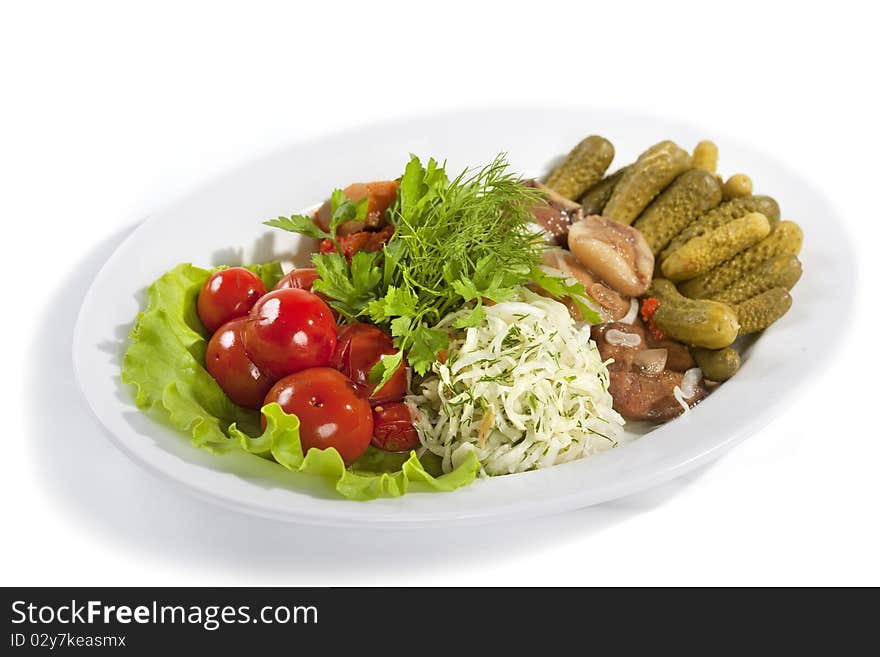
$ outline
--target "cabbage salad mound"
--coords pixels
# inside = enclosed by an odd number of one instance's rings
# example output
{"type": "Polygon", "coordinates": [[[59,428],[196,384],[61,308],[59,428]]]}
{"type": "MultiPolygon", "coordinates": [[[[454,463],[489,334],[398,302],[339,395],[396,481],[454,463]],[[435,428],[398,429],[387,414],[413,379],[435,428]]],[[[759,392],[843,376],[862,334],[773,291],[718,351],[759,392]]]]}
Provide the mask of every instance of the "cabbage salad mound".
{"type": "MultiPolygon", "coordinates": [[[[423,446],[442,459],[443,471],[450,472],[474,453],[479,460],[483,475],[500,475],[527,471],[581,458],[615,446],[622,436],[624,420],[612,407],[608,372],[590,335],[590,326],[573,320],[566,305],[523,288],[516,299],[484,307],[484,319],[476,326],[454,333],[445,362],[436,362],[430,375],[423,379],[420,392],[406,398],[423,446]]],[[[444,318],[437,328],[453,327],[469,310],[465,309],[444,318]]]]}

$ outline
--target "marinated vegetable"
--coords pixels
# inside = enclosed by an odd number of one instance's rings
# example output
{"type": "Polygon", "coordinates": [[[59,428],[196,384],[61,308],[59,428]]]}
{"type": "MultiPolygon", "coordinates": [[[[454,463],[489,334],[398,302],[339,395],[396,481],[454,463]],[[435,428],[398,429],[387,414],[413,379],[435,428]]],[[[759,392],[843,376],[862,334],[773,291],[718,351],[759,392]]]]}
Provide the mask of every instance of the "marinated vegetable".
{"type": "Polygon", "coordinates": [[[721,203],[721,189],[715,176],[703,169],[693,168],[680,175],[639,216],[633,226],[643,235],[655,256],[696,217],[721,203]]]}
{"type": "Polygon", "coordinates": [[[604,208],[611,196],[616,185],[630,167],[632,165],[622,168],[604,178],[598,183],[592,187],[581,197],[580,202],[585,216],[597,214],[602,214],[604,208]]]}
{"type": "Polygon", "coordinates": [[[741,197],[746,197],[752,195],[753,186],[750,178],[744,174],[735,174],[727,179],[722,186],[722,191],[724,200],[729,200],[741,197]]]}
{"type": "Polygon", "coordinates": [[[210,332],[214,332],[222,325],[232,320],[246,315],[261,296],[267,292],[262,280],[252,272],[241,267],[218,270],[206,280],[199,293],[197,303],[198,315],[205,328],[210,332]]]}
{"type": "Polygon", "coordinates": [[[665,334],[687,345],[715,349],[719,349],[729,346],[736,338],[740,330],[740,324],[736,312],[729,305],[709,300],[697,300],[689,299],[681,295],[670,281],[663,279],[654,279],[648,294],[660,301],[650,318],[665,334]]]}
{"type": "Polygon", "coordinates": [[[788,290],[781,288],[774,288],[734,306],[740,323],[740,334],[745,335],[764,330],[784,315],[791,308],[792,300],[788,290]]]}
{"type": "Polygon", "coordinates": [[[745,274],[767,260],[780,255],[799,255],[804,234],[796,223],[789,221],[783,221],[775,226],[766,238],[707,273],[681,284],[680,291],[688,297],[697,298],[706,298],[711,297],[740,280],[745,274]]]}
{"type": "Polygon", "coordinates": [[[319,367],[301,371],[281,379],[271,389],[266,397],[265,404],[278,403],[285,412],[296,415],[300,421],[300,439],[303,450],[335,448],[346,464],[350,464],[362,455],[370,444],[373,434],[373,415],[369,404],[358,392],[352,381],[335,369],[319,367]]]}
{"type": "MultiPolygon", "coordinates": [[[[367,207],[363,218],[353,218],[340,224],[337,229],[339,235],[344,236],[357,233],[366,228],[380,228],[386,224],[386,212],[397,196],[399,181],[379,181],[368,183],[357,183],[350,185],[343,190],[344,197],[354,202],[367,199],[367,207]]],[[[324,231],[329,231],[332,217],[332,203],[328,201],[322,205],[316,213],[314,220],[324,231]]]]}
{"type": "Polygon", "coordinates": [[[802,273],[802,266],[797,257],[790,255],[779,255],[765,261],[738,279],[729,287],[711,297],[716,300],[732,304],[736,304],[776,287],[791,290],[800,278],[802,273]]]}
{"type": "Polygon", "coordinates": [[[579,198],[591,187],[600,181],[614,157],[614,147],[608,140],[598,136],[589,136],[572,149],[564,161],[550,175],[545,182],[546,186],[552,189],[564,197],[574,200],[579,198]]]}
{"type": "Polygon", "coordinates": [[[709,271],[738,253],[762,240],[770,233],[770,224],[764,215],[756,212],[734,220],[690,240],[668,256],[661,265],[663,276],[675,282],[691,279],[709,271]]]}
{"type": "Polygon", "coordinates": [[[329,365],[337,340],[335,321],[328,306],[314,294],[300,289],[287,288],[273,291],[261,297],[251,310],[244,329],[244,346],[249,356],[262,371],[276,379],[305,369],[329,365]]]}
{"type": "MultiPolygon", "coordinates": [[[[560,248],[546,249],[542,255],[544,264],[573,278],[583,285],[588,295],[595,302],[594,307],[604,321],[609,321],[624,317],[629,311],[632,305],[629,298],[612,289],[600,281],[598,276],[582,265],[570,251],[560,248]]],[[[581,314],[577,307],[566,298],[558,299],[567,305],[571,314],[575,319],[582,320],[581,314]]],[[[540,294],[549,295],[538,288],[531,288],[540,294]]]]}
{"type": "Polygon", "coordinates": [[[623,175],[615,186],[611,196],[603,210],[603,216],[627,225],[631,224],[653,199],[678,176],[691,166],[691,156],[671,141],[663,141],[653,146],[642,154],[637,160],[623,175]]]}
{"type": "Polygon", "coordinates": [[[257,410],[262,406],[265,397],[275,380],[259,369],[247,354],[244,347],[243,332],[246,318],[237,318],[221,326],[213,335],[208,343],[205,358],[205,367],[230,399],[237,404],[246,408],[257,410]]]}
{"type": "Polygon", "coordinates": [[[382,450],[393,452],[405,451],[417,448],[420,444],[417,430],[413,424],[411,414],[407,406],[401,402],[380,405],[373,408],[373,418],[374,432],[371,444],[382,450]]]}
{"type": "Polygon", "coordinates": [[[384,355],[394,355],[399,351],[393,347],[392,337],[373,325],[362,323],[354,323],[339,328],[336,346],[330,361],[331,366],[351,379],[363,396],[367,397],[372,406],[402,401],[407,389],[407,365],[405,357],[398,368],[386,383],[378,390],[375,383],[370,381],[370,372],[384,355]]]}
{"type": "Polygon", "coordinates": [[[728,380],[738,371],[741,361],[739,353],[733,347],[727,347],[720,349],[708,349],[697,347],[691,347],[691,354],[706,378],[713,381],[722,382],[728,380]]]}
{"type": "Polygon", "coordinates": [[[643,294],[650,283],[653,271],[654,259],[646,241],[637,230],[601,216],[589,216],[575,223],[570,227],[568,243],[570,251],[578,261],[620,293],[635,296],[643,294]]]}
{"type": "Polygon", "coordinates": [[[705,140],[700,142],[694,147],[692,159],[694,167],[702,169],[714,174],[717,168],[718,154],[718,147],[713,141],[705,140]]]}
{"type": "Polygon", "coordinates": [[[686,386],[685,379],[693,364],[690,358],[674,358],[667,348],[652,347],[650,338],[640,326],[617,322],[595,325],[592,330],[592,336],[603,360],[608,361],[609,387],[614,403],[614,408],[627,420],[667,421],[682,414],[686,407],[692,406],[705,397],[706,390],[700,377],[686,386]],[[685,401],[684,407],[678,397],[685,401]]]}
{"type": "Polygon", "coordinates": [[[778,223],[780,216],[779,206],[772,198],[765,196],[750,196],[723,202],[717,207],[697,218],[678,235],[670,243],[660,254],[659,261],[663,261],[674,251],[693,238],[700,236],[731,221],[742,217],[752,212],[758,212],[764,215],[772,226],[778,223]]]}
{"type": "Polygon", "coordinates": [[[524,181],[524,186],[539,189],[542,193],[540,199],[536,199],[532,206],[533,219],[541,228],[548,243],[555,245],[565,245],[571,223],[580,219],[583,215],[579,204],[564,197],[548,187],[535,180],[524,181]]]}

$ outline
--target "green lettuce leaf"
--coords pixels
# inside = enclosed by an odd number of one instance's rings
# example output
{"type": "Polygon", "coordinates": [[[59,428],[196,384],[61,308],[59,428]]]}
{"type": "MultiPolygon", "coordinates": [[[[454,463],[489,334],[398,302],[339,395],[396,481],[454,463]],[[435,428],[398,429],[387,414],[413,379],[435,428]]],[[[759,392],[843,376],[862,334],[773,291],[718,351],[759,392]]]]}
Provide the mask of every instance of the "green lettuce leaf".
{"type": "MultiPolygon", "coordinates": [[[[220,454],[235,451],[273,460],[290,471],[327,478],[342,496],[355,500],[402,496],[413,482],[427,490],[448,491],[471,483],[480,469],[476,457],[468,459],[452,472],[442,475],[437,459],[432,456],[418,458],[416,454],[391,454],[372,448],[347,469],[336,449],[302,451],[299,433],[299,418],[287,414],[276,404],[269,404],[261,410],[267,419],[265,431],[260,432],[260,413],[239,407],[230,400],[203,366],[209,335],[198,318],[196,304],[198,291],[212,272],[183,263],[149,286],[147,309],[139,315],[130,337],[130,343],[123,360],[122,382],[134,386],[136,403],[141,409],[189,436],[194,445],[220,454]]],[[[278,262],[248,267],[271,289],[284,274],[278,262]]]]}

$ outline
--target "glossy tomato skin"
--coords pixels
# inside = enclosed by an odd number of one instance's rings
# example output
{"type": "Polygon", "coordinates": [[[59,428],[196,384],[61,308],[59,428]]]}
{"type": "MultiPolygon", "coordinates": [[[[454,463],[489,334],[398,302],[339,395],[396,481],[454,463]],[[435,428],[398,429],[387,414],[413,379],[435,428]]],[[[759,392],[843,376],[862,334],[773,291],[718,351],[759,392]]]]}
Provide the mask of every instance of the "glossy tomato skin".
{"type": "Polygon", "coordinates": [[[317,270],[313,268],[299,268],[293,270],[284,276],[276,285],[273,289],[276,290],[290,288],[307,290],[311,292],[314,283],[319,277],[317,270]]]}
{"type": "Polygon", "coordinates": [[[266,293],[265,285],[257,275],[241,266],[214,272],[203,285],[197,298],[197,309],[200,319],[207,330],[212,333],[228,321],[247,315],[258,299],[266,293]]]}
{"type": "Polygon", "coordinates": [[[414,449],[419,445],[419,439],[417,431],[413,425],[410,411],[404,403],[398,402],[376,406],[373,410],[373,422],[374,426],[372,444],[378,448],[388,451],[396,452],[414,449]]]}
{"type": "Polygon", "coordinates": [[[330,308],[316,295],[301,289],[288,288],[270,292],[259,299],[249,313],[244,332],[245,347],[248,354],[261,370],[278,379],[301,370],[328,365],[336,345],[336,326],[330,308]]]}
{"type": "Polygon", "coordinates": [[[401,401],[406,392],[407,385],[406,358],[389,381],[376,393],[375,386],[369,379],[370,370],[377,364],[382,355],[392,355],[398,351],[393,345],[391,337],[373,325],[359,323],[340,327],[336,346],[330,364],[351,379],[368,399],[371,405],[401,401]]]}
{"type": "Polygon", "coordinates": [[[221,326],[214,334],[208,344],[206,355],[206,368],[230,399],[239,405],[248,408],[259,409],[274,380],[260,370],[246,354],[243,342],[243,332],[246,318],[237,318],[221,326]]]}
{"type": "Polygon", "coordinates": [[[313,291],[313,285],[320,277],[316,269],[312,268],[299,268],[291,271],[280,280],[273,289],[275,290],[288,288],[301,289],[312,292],[328,305],[335,320],[338,318],[338,314],[333,308],[329,306],[328,297],[321,293],[313,291]]]}
{"type": "Polygon", "coordinates": [[[350,464],[362,455],[369,445],[373,434],[373,417],[369,404],[357,391],[353,383],[341,373],[331,368],[321,367],[301,371],[283,378],[272,387],[265,398],[264,403],[277,402],[286,413],[297,415],[300,421],[300,438],[304,454],[311,448],[324,449],[332,446],[339,452],[346,464],[350,464]]]}

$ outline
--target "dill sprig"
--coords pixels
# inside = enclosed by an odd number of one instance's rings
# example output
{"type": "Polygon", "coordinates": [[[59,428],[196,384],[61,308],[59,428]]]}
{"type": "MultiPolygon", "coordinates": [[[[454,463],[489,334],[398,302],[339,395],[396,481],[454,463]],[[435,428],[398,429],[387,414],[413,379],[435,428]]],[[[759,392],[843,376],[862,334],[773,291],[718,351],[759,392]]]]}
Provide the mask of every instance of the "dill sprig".
{"type": "Polygon", "coordinates": [[[511,297],[519,286],[529,282],[529,274],[538,264],[543,243],[539,234],[532,229],[533,208],[540,200],[540,190],[523,186],[519,178],[508,171],[504,155],[499,155],[492,163],[476,171],[465,170],[449,182],[442,168],[432,159],[424,169],[417,157],[411,160],[401,182],[401,193],[389,213],[389,219],[396,227],[389,250],[399,249],[397,257],[400,263],[386,280],[392,286],[412,289],[417,296],[416,311],[423,319],[435,323],[448,313],[461,307],[463,301],[490,299],[497,302],[511,297]]]}

